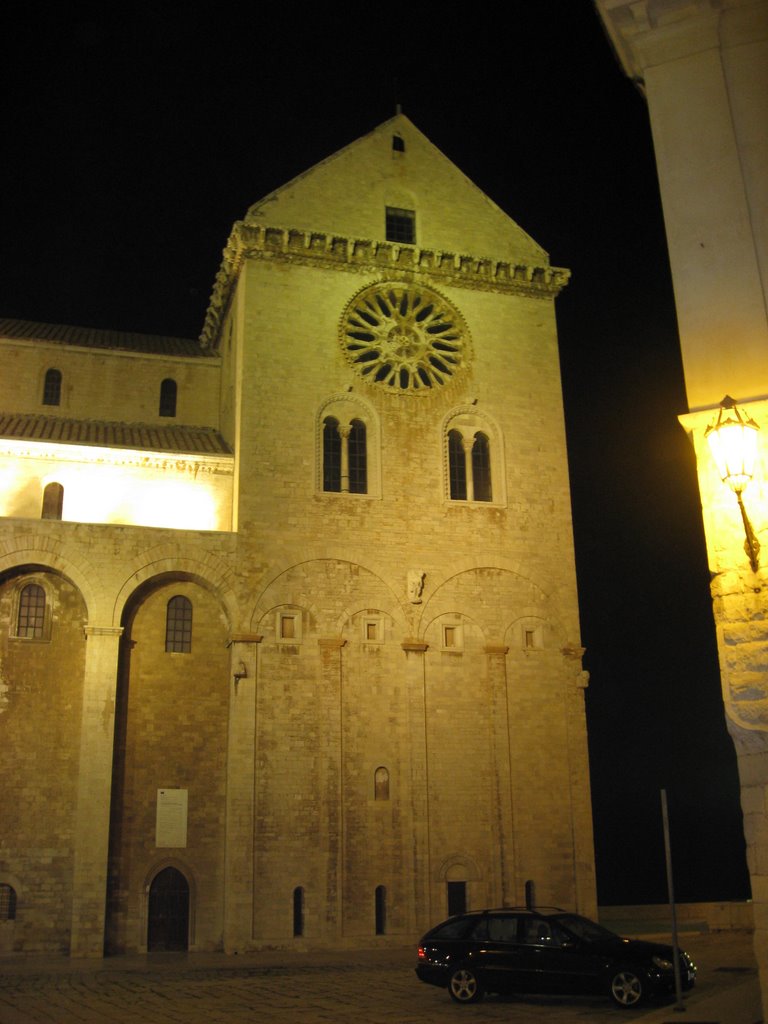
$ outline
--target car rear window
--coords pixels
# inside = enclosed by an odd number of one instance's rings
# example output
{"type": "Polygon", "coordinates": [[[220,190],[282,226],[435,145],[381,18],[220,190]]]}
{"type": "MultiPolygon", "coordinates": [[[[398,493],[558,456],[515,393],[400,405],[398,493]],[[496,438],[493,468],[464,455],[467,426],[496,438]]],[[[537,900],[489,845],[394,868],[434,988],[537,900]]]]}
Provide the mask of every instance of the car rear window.
{"type": "Polygon", "coordinates": [[[449,920],[438,926],[430,933],[430,938],[437,939],[460,939],[465,937],[469,931],[478,920],[476,917],[467,918],[462,917],[449,920]]]}

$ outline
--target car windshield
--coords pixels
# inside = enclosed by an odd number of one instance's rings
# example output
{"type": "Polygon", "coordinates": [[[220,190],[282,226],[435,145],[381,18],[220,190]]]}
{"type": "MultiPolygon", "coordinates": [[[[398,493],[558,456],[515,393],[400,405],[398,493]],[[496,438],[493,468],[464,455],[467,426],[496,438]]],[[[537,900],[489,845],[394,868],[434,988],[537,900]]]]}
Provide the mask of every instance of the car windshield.
{"type": "Polygon", "coordinates": [[[616,935],[600,925],[590,920],[577,915],[569,914],[557,915],[554,919],[575,936],[585,942],[593,942],[616,938],[616,935]]]}

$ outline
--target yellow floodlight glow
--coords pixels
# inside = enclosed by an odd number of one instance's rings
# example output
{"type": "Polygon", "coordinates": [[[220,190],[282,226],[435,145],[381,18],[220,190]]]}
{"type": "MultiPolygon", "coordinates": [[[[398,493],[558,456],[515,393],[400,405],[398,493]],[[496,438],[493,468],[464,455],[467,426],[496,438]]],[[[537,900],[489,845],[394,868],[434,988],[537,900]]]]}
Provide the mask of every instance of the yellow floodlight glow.
{"type": "Polygon", "coordinates": [[[708,441],[722,481],[727,483],[736,494],[742,492],[753,477],[757,456],[757,442],[759,427],[755,422],[739,410],[734,400],[726,395],[721,404],[716,421],[707,428],[705,435],[708,441]]]}

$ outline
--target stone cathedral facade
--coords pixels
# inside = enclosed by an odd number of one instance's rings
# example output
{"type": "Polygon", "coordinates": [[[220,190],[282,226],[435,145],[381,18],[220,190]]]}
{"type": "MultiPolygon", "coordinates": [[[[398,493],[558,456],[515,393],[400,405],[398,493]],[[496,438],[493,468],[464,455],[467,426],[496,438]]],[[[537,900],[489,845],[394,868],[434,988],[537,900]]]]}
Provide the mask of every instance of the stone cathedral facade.
{"type": "Polygon", "coordinates": [[[0,320],[3,355],[0,412],[0,772],[0,950],[92,955],[149,949],[238,950],[410,941],[429,924],[460,908],[522,903],[530,879],[539,901],[595,913],[595,898],[584,693],[554,302],[569,273],[551,266],[543,249],[472,184],[403,115],[399,115],[254,205],[231,232],[199,342],[0,320]]]}

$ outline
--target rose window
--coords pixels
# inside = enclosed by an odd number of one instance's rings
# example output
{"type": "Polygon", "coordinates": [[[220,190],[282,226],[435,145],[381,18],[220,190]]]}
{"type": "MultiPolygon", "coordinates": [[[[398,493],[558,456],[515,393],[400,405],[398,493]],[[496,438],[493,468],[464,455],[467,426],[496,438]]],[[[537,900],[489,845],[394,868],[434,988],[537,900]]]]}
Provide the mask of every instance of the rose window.
{"type": "Polygon", "coordinates": [[[347,358],[364,379],[401,391],[422,391],[449,384],[463,364],[468,345],[468,334],[460,315],[446,300],[430,289],[411,285],[392,284],[369,287],[354,298],[342,318],[341,341],[347,358]]]}

